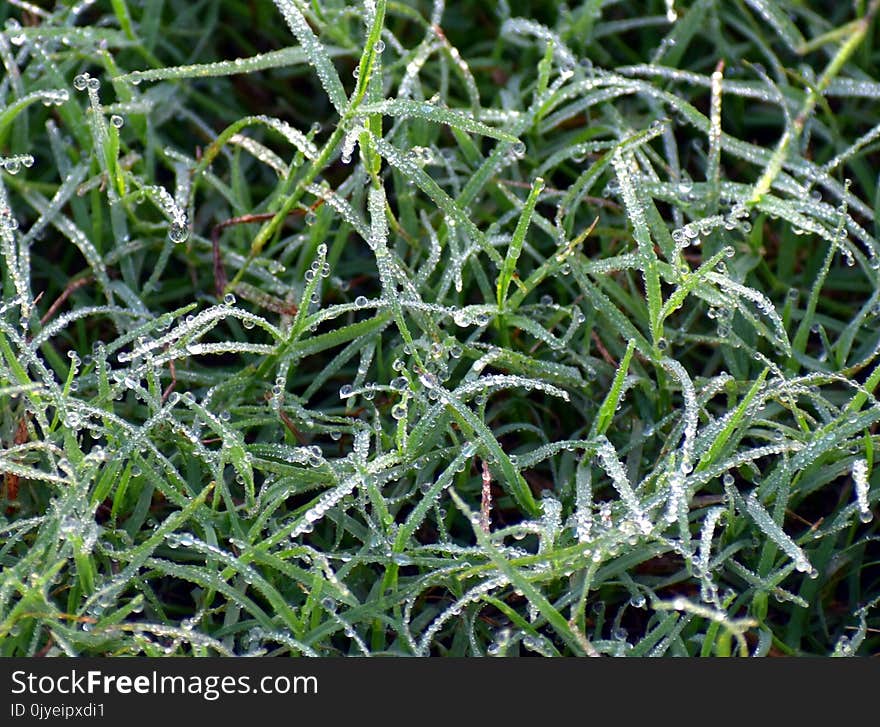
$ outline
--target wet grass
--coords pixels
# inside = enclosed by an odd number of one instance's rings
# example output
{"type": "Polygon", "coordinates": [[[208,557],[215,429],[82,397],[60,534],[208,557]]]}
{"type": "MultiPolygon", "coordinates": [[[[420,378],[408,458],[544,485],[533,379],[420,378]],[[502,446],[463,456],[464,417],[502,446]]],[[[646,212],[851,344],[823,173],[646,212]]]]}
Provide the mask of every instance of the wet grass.
{"type": "Polygon", "coordinates": [[[4,496],[0,521],[0,651],[4,655],[850,655],[876,652],[878,586],[875,473],[880,297],[877,227],[877,1],[841,5],[756,0],[631,3],[441,3],[160,0],[31,4],[12,0],[0,9],[0,163],[0,463],[4,496]]]}

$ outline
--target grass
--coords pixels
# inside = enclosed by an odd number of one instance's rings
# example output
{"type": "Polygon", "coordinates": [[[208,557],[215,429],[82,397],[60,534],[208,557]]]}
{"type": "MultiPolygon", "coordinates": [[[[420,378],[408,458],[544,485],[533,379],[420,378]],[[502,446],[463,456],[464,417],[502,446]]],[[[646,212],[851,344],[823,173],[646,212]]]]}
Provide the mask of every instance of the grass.
{"type": "Polygon", "coordinates": [[[0,7],[0,163],[0,462],[4,497],[0,522],[0,655],[312,655],[563,656],[861,655],[877,652],[880,625],[874,453],[880,416],[880,260],[877,237],[878,102],[878,0],[836,4],[761,0],[668,2],[494,3],[190,0],[9,2],[0,7]]]}

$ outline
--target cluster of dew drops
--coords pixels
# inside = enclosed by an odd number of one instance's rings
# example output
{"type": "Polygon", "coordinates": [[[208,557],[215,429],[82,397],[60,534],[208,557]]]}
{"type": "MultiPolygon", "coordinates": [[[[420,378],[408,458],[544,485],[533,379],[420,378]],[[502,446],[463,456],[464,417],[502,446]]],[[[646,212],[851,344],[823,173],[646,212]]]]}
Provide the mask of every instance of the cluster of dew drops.
{"type": "MultiPolygon", "coordinates": [[[[171,210],[172,220],[168,230],[169,239],[176,244],[185,242],[189,238],[188,224],[185,215],[178,210],[171,210]]],[[[91,94],[96,94],[92,98],[92,110],[97,113],[98,104],[96,95],[101,86],[100,79],[91,76],[87,71],[74,76],[73,85],[77,91],[87,91],[91,94]]],[[[117,114],[112,114],[109,118],[109,122],[112,127],[118,130],[122,128],[125,122],[123,117],[117,114]]]]}
{"type": "MultiPolygon", "coordinates": [[[[11,175],[17,175],[23,167],[28,169],[34,165],[34,157],[29,154],[20,154],[7,157],[0,157],[0,167],[7,173],[11,175]]],[[[19,227],[19,223],[12,211],[9,207],[2,205],[0,208],[0,226],[5,234],[10,234],[19,227]]]]}

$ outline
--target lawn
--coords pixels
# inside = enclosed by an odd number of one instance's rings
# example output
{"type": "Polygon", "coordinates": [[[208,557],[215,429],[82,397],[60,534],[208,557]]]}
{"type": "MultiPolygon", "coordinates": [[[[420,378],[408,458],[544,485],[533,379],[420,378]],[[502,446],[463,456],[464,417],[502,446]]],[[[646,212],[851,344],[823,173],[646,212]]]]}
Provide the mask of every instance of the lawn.
{"type": "Polygon", "coordinates": [[[803,0],[518,2],[339,0],[8,0],[0,9],[0,655],[9,656],[752,656],[867,655],[880,651],[876,448],[880,418],[880,193],[880,0],[831,3],[803,0]]]}

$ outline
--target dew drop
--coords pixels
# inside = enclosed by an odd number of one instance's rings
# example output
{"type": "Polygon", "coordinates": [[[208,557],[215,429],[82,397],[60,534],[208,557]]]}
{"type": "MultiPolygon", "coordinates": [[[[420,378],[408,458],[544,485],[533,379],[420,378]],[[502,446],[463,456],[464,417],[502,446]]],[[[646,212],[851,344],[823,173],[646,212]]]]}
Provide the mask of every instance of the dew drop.
{"type": "Polygon", "coordinates": [[[189,235],[186,225],[176,222],[175,222],[170,225],[168,235],[169,233],[169,239],[177,245],[186,241],[189,235]]]}

